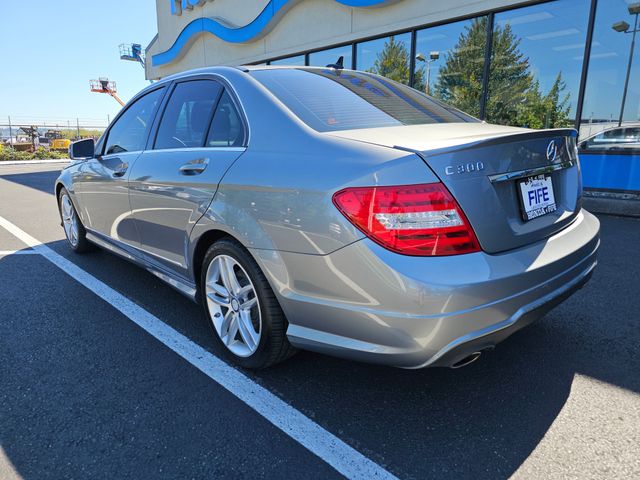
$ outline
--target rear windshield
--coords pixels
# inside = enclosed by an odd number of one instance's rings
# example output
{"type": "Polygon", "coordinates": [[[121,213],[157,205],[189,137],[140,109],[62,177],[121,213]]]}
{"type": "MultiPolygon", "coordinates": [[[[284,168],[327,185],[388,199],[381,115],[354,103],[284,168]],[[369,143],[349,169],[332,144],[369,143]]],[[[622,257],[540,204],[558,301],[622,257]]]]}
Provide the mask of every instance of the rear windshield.
{"type": "Polygon", "coordinates": [[[318,131],[331,131],[408,125],[442,123],[478,122],[478,120],[456,109],[423,94],[407,86],[374,74],[344,70],[324,69],[301,69],[268,69],[251,71],[252,75],[269,90],[306,124],[318,131]]]}

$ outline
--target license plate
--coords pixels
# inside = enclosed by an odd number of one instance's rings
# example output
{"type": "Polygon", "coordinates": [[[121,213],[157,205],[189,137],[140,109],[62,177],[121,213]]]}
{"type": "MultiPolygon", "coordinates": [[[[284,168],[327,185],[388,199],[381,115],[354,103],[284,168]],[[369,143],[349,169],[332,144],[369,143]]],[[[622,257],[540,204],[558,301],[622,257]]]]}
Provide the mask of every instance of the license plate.
{"type": "Polygon", "coordinates": [[[529,177],[518,182],[522,208],[522,215],[524,220],[528,221],[554,211],[557,209],[556,205],[551,177],[546,175],[540,175],[529,177]]]}

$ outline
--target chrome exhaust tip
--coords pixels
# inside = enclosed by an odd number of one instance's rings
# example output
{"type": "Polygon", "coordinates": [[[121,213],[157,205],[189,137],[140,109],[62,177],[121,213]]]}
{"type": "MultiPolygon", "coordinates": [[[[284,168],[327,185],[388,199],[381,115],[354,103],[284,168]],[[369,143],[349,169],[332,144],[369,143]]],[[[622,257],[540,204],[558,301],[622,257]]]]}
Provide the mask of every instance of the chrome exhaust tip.
{"type": "Polygon", "coordinates": [[[482,353],[481,351],[476,351],[478,352],[474,352],[451,365],[450,368],[455,369],[461,368],[471,364],[472,363],[479,359],[482,353]]]}

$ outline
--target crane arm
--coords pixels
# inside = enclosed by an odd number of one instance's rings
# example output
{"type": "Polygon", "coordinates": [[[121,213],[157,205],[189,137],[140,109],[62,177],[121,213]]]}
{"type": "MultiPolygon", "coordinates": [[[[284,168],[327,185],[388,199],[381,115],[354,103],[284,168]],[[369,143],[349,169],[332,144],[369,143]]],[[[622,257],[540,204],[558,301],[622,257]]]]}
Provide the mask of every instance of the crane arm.
{"type": "Polygon", "coordinates": [[[111,91],[107,92],[122,106],[123,106],[124,108],[125,104],[115,92],[111,91]]]}

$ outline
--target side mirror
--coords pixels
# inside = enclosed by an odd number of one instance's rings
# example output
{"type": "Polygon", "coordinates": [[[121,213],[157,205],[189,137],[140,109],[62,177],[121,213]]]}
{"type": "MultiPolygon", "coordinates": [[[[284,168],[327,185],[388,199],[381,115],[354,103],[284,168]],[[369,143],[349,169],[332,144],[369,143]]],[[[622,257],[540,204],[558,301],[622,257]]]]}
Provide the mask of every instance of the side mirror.
{"type": "Polygon", "coordinates": [[[91,158],[95,157],[95,144],[93,139],[89,138],[89,139],[80,140],[72,143],[69,148],[69,157],[73,160],[79,160],[91,158]]]}

